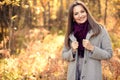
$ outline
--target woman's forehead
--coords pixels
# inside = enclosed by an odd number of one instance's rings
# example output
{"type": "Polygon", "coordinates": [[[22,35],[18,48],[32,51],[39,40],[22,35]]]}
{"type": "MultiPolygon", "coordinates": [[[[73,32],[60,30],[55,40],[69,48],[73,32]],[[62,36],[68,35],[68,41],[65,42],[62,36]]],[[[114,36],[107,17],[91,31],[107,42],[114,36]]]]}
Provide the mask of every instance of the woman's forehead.
{"type": "Polygon", "coordinates": [[[84,6],[78,5],[73,7],[73,12],[77,12],[82,10],[86,10],[82,7],[84,6]]]}

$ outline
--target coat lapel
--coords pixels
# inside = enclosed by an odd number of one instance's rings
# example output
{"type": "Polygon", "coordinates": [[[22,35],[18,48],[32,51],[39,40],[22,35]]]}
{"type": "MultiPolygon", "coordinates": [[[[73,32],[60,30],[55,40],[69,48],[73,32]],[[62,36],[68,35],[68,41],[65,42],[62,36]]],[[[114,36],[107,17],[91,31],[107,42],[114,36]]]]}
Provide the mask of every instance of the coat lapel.
{"type": "MultiPolygon", "coordinates": [[[[75,72],[74,77],[75,75],[74,79],[75,78],[74,80],[78,80],[78,75],[79,77],[78,72],[78,64],[77,66],[78,62],[78,50],[76,53],[75,61],[76,67],[75,68],[75,72]]],[[[77,40],[73,33],[72,34],[71,33],[69,37],[71,41],[77,41],[77,40]]]]}
{"type": "Polygon", "coordinates": [[[77,40],[73,33],[71,33],[69,37],[71,41],[77,41],[77,40]]]}
{"type": "Polygon", "coordinates": [[[91,30],[87,33],[86,38],[88,40],[89,40],[93,33],[93,31],[91,30]]]}

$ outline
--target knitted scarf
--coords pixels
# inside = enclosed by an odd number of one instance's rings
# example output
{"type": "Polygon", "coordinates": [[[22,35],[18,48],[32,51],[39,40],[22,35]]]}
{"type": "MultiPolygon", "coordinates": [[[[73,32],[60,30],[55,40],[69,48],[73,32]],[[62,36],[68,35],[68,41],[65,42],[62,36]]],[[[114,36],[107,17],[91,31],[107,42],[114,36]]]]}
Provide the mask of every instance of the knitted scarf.
{"type": "Polygon", "coordinates": [[[78,54],[80,57],[84,57],[84,48],[82,44],[82,40],[85,39],[88,31],[88,24],[89,24],[87,20],[85,23],[80,24],[74,23],[73,28],[74,26],[74,36],[76,37],[79,44],[78,49],[78,54]]]}

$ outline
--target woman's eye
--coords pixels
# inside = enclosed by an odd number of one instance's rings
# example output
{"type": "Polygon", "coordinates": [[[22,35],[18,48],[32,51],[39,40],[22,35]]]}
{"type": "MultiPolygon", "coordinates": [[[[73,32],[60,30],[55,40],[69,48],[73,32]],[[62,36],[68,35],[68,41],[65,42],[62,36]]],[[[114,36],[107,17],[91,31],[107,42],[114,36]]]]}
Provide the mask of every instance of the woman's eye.
{"type": "Polygon", "coordinates": [[[84,13],[86,11],[81,11],[81,13],[84,13]]]}
{"type": "Polygon", "coordinates": [[[73,14],[76,15],[78,15],[78,13],[73,14]]]}

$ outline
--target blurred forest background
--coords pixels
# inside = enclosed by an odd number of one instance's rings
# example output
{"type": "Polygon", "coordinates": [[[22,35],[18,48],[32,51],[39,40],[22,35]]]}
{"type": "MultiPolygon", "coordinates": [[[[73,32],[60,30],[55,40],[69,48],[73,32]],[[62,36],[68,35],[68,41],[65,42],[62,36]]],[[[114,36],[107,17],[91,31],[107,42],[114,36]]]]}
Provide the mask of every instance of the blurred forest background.
{"type": "MultiPolygon", "coordinates": [[[[67,67],[68,63],[62,60],[61,55],[61,51],[63,46],[64,40],[64,36],[66,28],[67,23],[68,9],[70,3],[74,1],[75,0],[0,0],[0,80],[66,80],[67,71],[67,67]]],[[[107,61],[102,61],[103,79],[104,80],[120,80],[120,0],[80,0],[83,1],[87,5],[95,19],[99,22],[106,27],[110,35],[114,52],[114,54],[111,60],[107,61]]]]}

